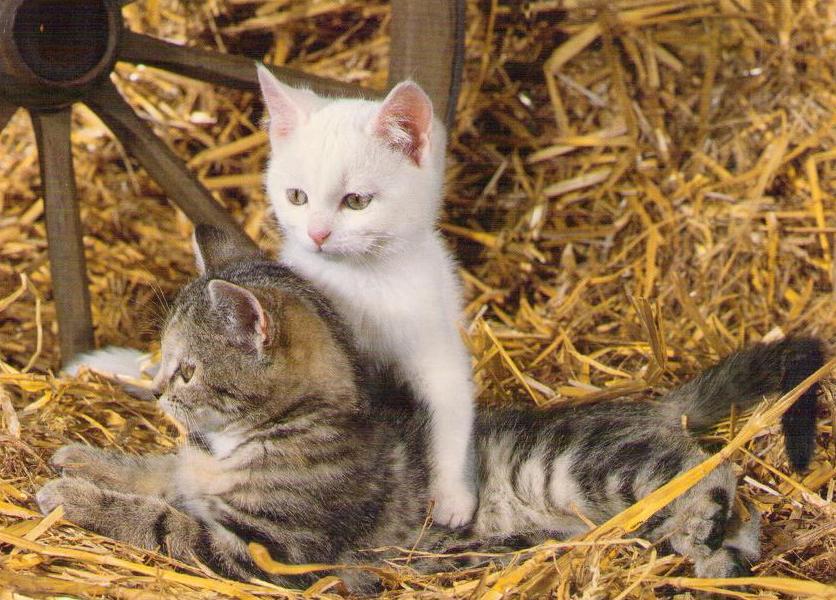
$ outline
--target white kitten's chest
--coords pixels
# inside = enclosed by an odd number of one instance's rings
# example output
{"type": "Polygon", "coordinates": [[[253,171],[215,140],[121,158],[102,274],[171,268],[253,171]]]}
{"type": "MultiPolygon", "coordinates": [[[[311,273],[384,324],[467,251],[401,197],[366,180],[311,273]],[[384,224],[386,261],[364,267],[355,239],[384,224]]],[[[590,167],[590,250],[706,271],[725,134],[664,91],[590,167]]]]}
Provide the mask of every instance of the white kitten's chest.
{"type": "Polygon", "coordinates": [[[455,335],[459,309],[458,296],[448,259],[442,248],[431,247],[416,251],[403,259],[373,268],[363,268],[353,264],[333,263],[318,257],[290,254],[283,257],[286,263],[311,281],[324,292],[345,321],[352,328],[358,348],[370,358],[381,364],[391,364],[393,356],[427,336],[442,335],[455,335]]]}
{"type": "Polygon", "coordinates": [[[429,283],[416,276],[397,279],[357,274],[343,278],[336,286],[333,277],[321,282],[321,288],[325,290],[330,299],[354,333],[356,342],[361,351],[382,363],[388,363],[394,349],[402,338],[413,335],[413,329],[422,322],[427,325],[434,319],[430,307],[437,304],[434,300],[429,283]]]}

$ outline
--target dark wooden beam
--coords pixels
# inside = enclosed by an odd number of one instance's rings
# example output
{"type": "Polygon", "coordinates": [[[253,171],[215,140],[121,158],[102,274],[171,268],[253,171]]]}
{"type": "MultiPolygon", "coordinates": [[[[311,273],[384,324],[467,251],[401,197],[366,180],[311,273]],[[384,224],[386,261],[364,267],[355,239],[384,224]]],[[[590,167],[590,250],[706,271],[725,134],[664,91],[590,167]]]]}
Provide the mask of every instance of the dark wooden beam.
{"type": "Polygon", "coordinates": [[[161,186],[168,196],[195,224],[206,223],[228,231],[239,240],[242,245],[255,245],[252,241],[216,201],[211,194],[186,167],[182,160],[163,142],[158,138],[149,125],[137,116],[110,80],[103,82],[84,100],[98,115],[129,152],[161,186]]]}
{"type": "Polygon", "coordinates": [[[18,108],[16,105],[6,102],[0,99],[0,131],[2,131],[16,112],[18,108]]]}
{"type": "MultiPolygon", "coordinates": [[[[122,35],[118,60],[138,64],[143,64],[159,68],[188,77],[215,84],[246,90],[258,91],[256,62],[249,58],[174,44],[157,38],[125,30],[122,35]]],[[[367,90],[354,85],[316,76],[294,69],[272,65],[266,65],[280,80],[292,86],[308,87],[318,94],[329,96],[368,97],[376,97],[381,94],[374,90],[367,90]]]]}
{"type": "Polygon", "coordinates": [[[392,0],[389,82],[390,87],[407,78],[414,79],[423,87],[432,100],[436,114],[450,127],[454,118],[463,67],[464,49],[465,0],[392,0]]]}
{"type": "Polygon", "coordinates": [[[0,70],[0,101],[27,108],[44,109],[55,109],[69,106],[80,99],[83,95],[83,89],[66,89],[56,88],[50,89],[24,82],[0,70]]]}
{"type": "Polygon", "coordinates": [[[37,141],[45,208],[45,217],[53,291],[59,326],[59,335],[62,361],[66,364],[75,354],[93,349],[94,341],[81,228],[72,160],[70,140],[71,108],[65,108],[59,111],[47,112],[31,111],[31,117],[37,141]]]}

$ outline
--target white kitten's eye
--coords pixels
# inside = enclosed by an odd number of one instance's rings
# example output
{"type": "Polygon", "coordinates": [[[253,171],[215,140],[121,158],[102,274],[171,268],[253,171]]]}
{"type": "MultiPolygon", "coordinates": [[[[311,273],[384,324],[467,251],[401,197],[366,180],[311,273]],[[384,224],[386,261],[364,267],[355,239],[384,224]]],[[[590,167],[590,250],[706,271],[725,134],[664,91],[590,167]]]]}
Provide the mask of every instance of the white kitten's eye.
{"type": "Polygon", "coordinates": [[[306,204],[308,200],[306,193],[300,189],[291,188],[286,190],[287,198],[290,203],[298,206],[306,204]]]}
{"type": "Polygon", "coordinates": [[[342,202],[344,205],[353,210],[361,210],[367,207],[371,201],[373,196],[370,194],[364,194],[350,193],[343,196],[342,202]]]}
{"type": "Polygon", "coordinates": [[[184,384],[188,384],[194,374],[195,369],[194,365],[185,362],[180,364],[175,372],[174,376],[179,376],[182,380],[184,384]]]}

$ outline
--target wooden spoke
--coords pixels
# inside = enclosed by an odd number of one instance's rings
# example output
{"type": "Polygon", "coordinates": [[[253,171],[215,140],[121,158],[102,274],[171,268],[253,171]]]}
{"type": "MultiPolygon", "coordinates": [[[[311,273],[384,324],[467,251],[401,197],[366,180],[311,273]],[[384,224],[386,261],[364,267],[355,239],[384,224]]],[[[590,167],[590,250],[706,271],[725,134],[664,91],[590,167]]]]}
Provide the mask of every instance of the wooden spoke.
{"type": "MultiPolygon", "coordinates": [[[[119,54],[119,60],[132,63],[149,65],[192,78],[215,84],[247,90],[258,90],[258,85],[255,62],[247,57],[226,54],[173,44],[156,38],[126,30],[123,32],[119,54]]],[[[357,86],[305,73],[294,69],[272,65],[266,65],[279,79],[293,86],[305,86],[320,94],[359,97],[372,97],[379,94],[373,90],[366,90],[357,86]]]]}
{"type": "Polygon", "coordinates": [[[413,78],[426,90],[433,102],[437,114],[450,126],[454,117],[461,79],[464,51],[465,0],[392,0],[392,12],[389,79],[390,87],[405,78],[413,78]]]}
{"type": "Polygon", "coordinates": [[[0,131],[2,131],[14,115],[18,107],[12,104],[6,102],[0,99],[0,131]]]}
{"type": "Polygon", "coordinates": [[[182,160],[159,139],[148,124],[138,117],[109,80],[105,80],[84,100],[99,116],[126,148],[161,186],[172,201],[196,224],[206,223],[225,229],[240,239],[241,244],[253,245],[252,241],[217,202],[208,191],[186,167],[182,160]]]}
{"type": "Polygon", "coordinates": [[[90,350],[94,342],[81,229],[72,161],[70,141],[71,108],[67,107],[55,112],[30,112],[36,136],[43,189],[48,247],[53,289],[59,325],[59,334],[62,359],[65,363],[78,353],[90,350]]]}

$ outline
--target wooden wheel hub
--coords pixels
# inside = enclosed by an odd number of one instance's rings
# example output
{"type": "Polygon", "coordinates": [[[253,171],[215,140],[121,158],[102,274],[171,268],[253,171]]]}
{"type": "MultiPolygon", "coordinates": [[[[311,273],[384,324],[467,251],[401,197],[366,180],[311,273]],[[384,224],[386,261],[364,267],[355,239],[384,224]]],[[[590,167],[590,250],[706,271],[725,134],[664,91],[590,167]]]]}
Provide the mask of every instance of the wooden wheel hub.
{"type": "Polygon", "coordinates": [[[43,107],[43,93],[51,90],[83,87],[110,71],[115,60],[121,26],[121,17],[118,5],[107,0],[75,0],[69,3],[65,0],[6,0],[0,10],[0,67],[6,73],[40,92],[34,102],[43,107]]]}

